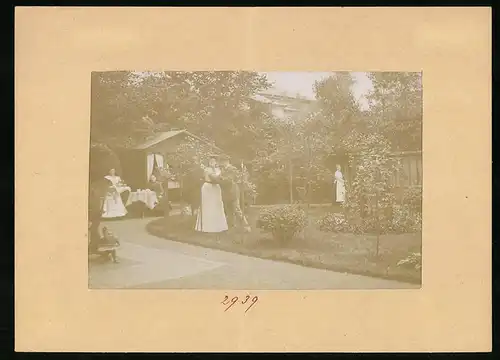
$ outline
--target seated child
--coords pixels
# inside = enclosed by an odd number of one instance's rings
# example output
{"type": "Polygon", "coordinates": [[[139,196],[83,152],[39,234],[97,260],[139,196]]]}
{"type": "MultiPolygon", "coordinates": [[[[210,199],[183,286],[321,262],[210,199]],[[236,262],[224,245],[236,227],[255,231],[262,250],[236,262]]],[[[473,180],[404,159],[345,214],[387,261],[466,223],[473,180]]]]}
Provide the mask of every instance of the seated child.
{"type": "Polygon", "coordinates": [[[107,227],[103,227],[102,231],[103,235],[101,239],[100,243],[98,247],[98,251],[104,255],[112,257],[113,262],[117,263],[116,248],[120,246],[119,240],[107,227]]]}

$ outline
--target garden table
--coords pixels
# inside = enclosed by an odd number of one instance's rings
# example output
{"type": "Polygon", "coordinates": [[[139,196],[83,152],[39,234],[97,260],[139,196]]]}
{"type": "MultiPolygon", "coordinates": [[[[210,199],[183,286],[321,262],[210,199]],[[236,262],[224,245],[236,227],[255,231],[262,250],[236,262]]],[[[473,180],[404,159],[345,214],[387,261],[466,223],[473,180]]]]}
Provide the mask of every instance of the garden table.
{"type": "Polygon", "coordinates": [[[153,191],[149,189],[138,189],[137,191],[131,192],[128,198],[126,205],[127,207],[136,202],[141,202],[145,204],[149,209],[154,209],[155,207],[158,203],[158,198],[156,192],[153,191]]]}

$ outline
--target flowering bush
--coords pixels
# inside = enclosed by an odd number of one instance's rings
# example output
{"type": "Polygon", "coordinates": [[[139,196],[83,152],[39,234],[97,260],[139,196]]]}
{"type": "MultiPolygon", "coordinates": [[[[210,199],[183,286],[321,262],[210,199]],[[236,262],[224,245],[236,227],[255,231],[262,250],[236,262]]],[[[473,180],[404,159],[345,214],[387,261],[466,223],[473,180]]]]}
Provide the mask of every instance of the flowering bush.
{"type": "Polygon", "coordinates": [[[336,214],[325,215],[319,222],[320,229],[324,231],[338,231],[358,233],[363,233],[416,232],[421,231],[421,202],[422,196],[420,187],[413,187],[406,190],[403,195],[403,205],[397,205],[393,185],[393,176],[395,171],[399,170],[400,165],[391,155],[390,144],[381,136],[374,134],[361,134],[354,132],[345,139],[347,149],[356,150],[357,156],[350,156],[350,165],[353,170],[353,178],[346,186],[346,201],[342,204],[343,216],[336,214]]]}
{"type": "Polygon", "coordinates": [[[255,184],[249,180],[248,180],[244,182],[244,186],[243,189],[252,197],[256,196],[257,193],[255,184]]]}
{"type": "Polygon", "coordinates": [[[250,179],[250,176],[247,168],[244,166],[242,170],[242,168],[238,168],[238,182],[240,185],[240,190],[245,193],[245,196],[246,202],[250,199],[252,199],[257,195],[256,186],[250,179]]]}
{"type": "Polygon", "coordinates": [[[401,206],[394,206],[391,226],[391,230],[397,232],[420,232],[422,228],[422,191],[420,187],[410,187],[404,190],[402,199],[403,205],[401,206]]]}
{"type": "Polygon", "coordinates": [[[300,207],[296,205],[278,205],[265,208],[260,212],[257,222],[257,226],[263,230],[271,232],[273,236],[273,238],[281,243],[292,239],[301,231],[305,228],[307,221],[307,217],[305,211],[300,207]]]}
{"type": "Polygon", "coordinates": [[[403,204],[408,205],[413,212],[421,212],[422,208],[422,188],[420,187],[415,187],[413,186],[406,189],[405,190],[403,194],[403,204]]]}
{"type": "Polygon", "coordinates": [[[359,217],[351,217],[347,218],[344,214],[332,213],[327,213],[316,222],[321,231],[334,232],[361,233],[376,233],[380,231],[381,234],[388,233],[400,233],[421,232],[422,218],[421,213],[417,212],[412,212],[407,205],[400,206],[394,205],[395,206],[379,209],[379,217],[377,222],[377,215],[367,216],[363,218],[359,217]]]}
{"type": "Polygon", "coordinates": [[[401,260],[397,263],[397,266],[407,266],[414,267],[416,271],[417,270],[420,270],[422,266],[421,261],[421,253],[411,253],[405,258],[401,260]]]}
{"type": "Polygon", "coordinates": [[[415,232],[421,231],[422,221],[422,217],[420,212],[416,212],[412,211],[409,205],[406,204],[401,206],[395,206],[393,210],[392,221],[390,225],[390,230],[400,233],[415,232]]]}
{"type": "Polygon", "coordinates": [[[348,230],[348,225],[345,218],[344,214],[332,213],[327,213],[316,222],[318,226],[321,231],[337,232],[342,232],[348,230]]]}
{"type": "Polygon", "coordinates": [[[352,182],[346,185],[347,196],[342,208],[346,216],[346,220],[350,225],[352,232],[385,232],[390,231],[392,208],[395,202],[395,197],[393,192],[392,177],[399,164],[391,156],[390,144],[382,137],[378,135],[353,134],[349,140],[353,143],[358,153],[356,157],[351,156],[350,164],[354,171],[352,182]]]}

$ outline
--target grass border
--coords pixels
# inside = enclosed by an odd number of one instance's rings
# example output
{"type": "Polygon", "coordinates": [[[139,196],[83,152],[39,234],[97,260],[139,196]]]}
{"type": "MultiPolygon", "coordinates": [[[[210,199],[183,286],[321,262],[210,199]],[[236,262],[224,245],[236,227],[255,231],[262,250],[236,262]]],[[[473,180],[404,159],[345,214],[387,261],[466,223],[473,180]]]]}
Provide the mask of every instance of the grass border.
{"type": "Polygon", "coordinates": [[[415,278],[398,274],[399,275],[391,275],[378,273],[374,273],[368,270],[354,270],[344,266],[325,264],[308,259],[300,259],[302,260],[290,259],[285,256],[276,256],[275,254],[271,256],[259,256],[258,251],[254,251],[245,249],[237,250],[236,251],[227,249],[222,246],[208,246],[195,241],[187,241],[175,235],[169,235],[158,231],[154,228],[156,224],[165,222],[164,218],[150,220],[146,226],[146,231],[151,235],[164,239],[186,244],[198,246],[205,248],[218,250],[267,260],[271,260],[303,266],[317,269],[326,270],[370,277],[387,280],[398,281],[416,285],[420,285],[420,289],[422,286],[422,276],[420,280],[415,278]]]}

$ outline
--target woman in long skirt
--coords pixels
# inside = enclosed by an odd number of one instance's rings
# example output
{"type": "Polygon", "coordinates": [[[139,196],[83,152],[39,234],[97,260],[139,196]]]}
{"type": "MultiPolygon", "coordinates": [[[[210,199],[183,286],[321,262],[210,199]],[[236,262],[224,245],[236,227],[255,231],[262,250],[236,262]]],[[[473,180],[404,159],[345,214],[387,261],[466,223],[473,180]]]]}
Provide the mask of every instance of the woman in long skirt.
{"type": "Polygon", "coordinates": [[[103,206],[103,218],[116,218],[123,217],[127,215],[127,211],[121,194],[130,194],[130,187],[124,185],[122,179],[115,174],[115,169],[110,169],[109,175],[105,176],[105,177],[111,184],[103,206]]]}
{"type": "Polygon", "coordinates": [[[336,202],[342,204],[345,200],[345,181],[343,175],[341,171],[341,166],[337,164],[336,168],[335,177],[334,183],[336,184],[335,198],[336,202]]]}
{"type": "Polygon", "coordinates": [[[222,198],[221,187],[217,182],[221,172],[217,167],[216,159],[213,156],[209,161],[209,167],[203,167],[204,173],[204,182],[201,188],[201,203],[198,211],[195,228],[196,231],[208,233],[220,233],[228,230],[228,228],[222,198]]]}

